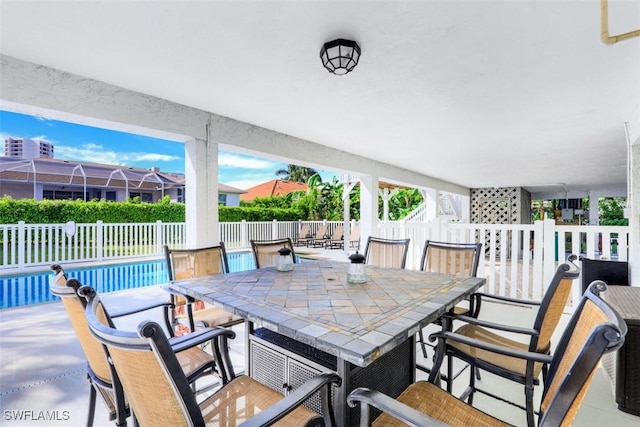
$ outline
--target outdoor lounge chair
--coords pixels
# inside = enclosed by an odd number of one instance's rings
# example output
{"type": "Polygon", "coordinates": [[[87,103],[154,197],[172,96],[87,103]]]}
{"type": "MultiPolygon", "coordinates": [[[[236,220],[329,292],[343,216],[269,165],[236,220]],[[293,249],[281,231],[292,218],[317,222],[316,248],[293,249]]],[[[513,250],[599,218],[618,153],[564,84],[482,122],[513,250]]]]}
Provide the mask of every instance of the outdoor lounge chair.
{"type": "MultiPolygon", "coordinates": [[[[539,411],[538,426],[552,427],[570,425],[574,419],[590,384],[603,354],[615,351],[622,346],[627,330],[624,320],[597,294],[607,288],[603,282],[598,281],[593,283],[582,298],[565,331],[553,356],[520,350],[509,350],[450,332],[435,333],[440,346],[456,341],[532,363],[550,365],[539,411]]],[[[422,381],[411,384],[396,400],[379,392],[361,388],[352,391],[347,400],[350,406],[361,405],[361,426],[369,426],[369,405],[384,411],[371,425],[385,427],[404,426],[408,424],[416,426],[438,425],[483,426],[504,426],[511,425],[475,408],[436,386],[438,369],[434,369],[428,382],[422,381]]],[[[438,368],[443,360],[441,356],[436,362],[438,368]]]]}
{"type": "Polygon", "coordinates": [[[293,242],[295,246],[307,246],[308,242],[312,240],[313,236],[311,233],[310,224],[302,224],[297,236],[294,238],[293,242]]]}
{"type": "MultiPolygon", "coordinates": [[[[51,290],[54,295],[61,297],[64,306],[87,360],[87,378],[90,384],[90,396],[87,426],[92,426],[94,421],[96,399],[96,395],[101,396],[109,413],[109,419],[113,421],[119,426],[126,425],[126,420],[130,415],[130,410],[124,397],[120,380],[112,365],[108,361],[104,348],[90,333],[85,314],[86,299],[78,295],[77,291],[82,285],[77,279],[67,279],[63,269],[58,265],[53,265],[52,269],[55,273],[51,290]]],[[[175,351],[179,351],[177,358],[190,384],[205,374],[213,374],[216,370],[216,365],[213,357],[198,347],[212,339],[211,331],[208,330],[180,338],[172,339],[172,347],[175,351]]],[[[153,304],[135,309],[112,316],[118,318],[152,309],[163,308],[167,306],[167,301],[157,304],[153,304]]],[[[112,324],[111,317],[106,317],[107,321],[112,324]]]]}
{"type": "Polygon", "coordinates": [[[410,239],[401,239],[395,240],[379,238],[369,236],[364,254],[365,260],[365,264],[373,265],[386,268],[405,268],[406,260],[410,239]]]}
{"type": "MultiPolygon", "coordinates": [[[[172,281],[211,275],[223,274],[229,272],[227,255],[224,244],[220,241],[220,245],[196,249],[171,249],[165,245],[164,249],[168,275],[168,279],[172,281]]],[[[204,301],[197,301],[187,295],[178,294],[175,290],[170,290],[172,303],[175,307],[173,323],[186,324],[191,332],[195,331],[196,327],[203,328],[219,326],[229,327],[244,322],[243,318],[213,306],[205,306],[204,301]],[[186,313],[180,311],[186,307],[186,313]]]]}
{"type": "Polygon", "coordinates": [[[334,229],[330,237],[325,240],[325,248],[333,249],[336,248],[344,248],[344,227],[338,224],[334,229]]]}
{"type": "Polygon", "coordinates": [[[124,391],[137,419],[142,426],[202,426],[206,425],[227,426],[265,426],[275,424],[286,426],[334,426],[331,397],[331,384],[340,384],[340,377],[334,373],[320,374],[289,393],[286,397],[245,375],[236,376],[231,365],[228,350],[228,340],[236,336],[232,329],[216,328],[216,351],[227,375],[223,387],[199,404],[191,392],[187,381],[177,359],[159,325],[153,322],[139,324],[137,332],[126,332],[113,329],[105,320],[103,308],[98,297],[87,288],[85,292],[89,299],[86,314],[91,332],[108,350],[116,371],[121,379],[124,391]],[[302,405],[306,399],[320,391],[323,412],[321,416],[302,405]]]}
{"type": "MultiPolygon", "coordinates": [[[[510,303],[525,304],[531,306],[539,306],[532,329],[483,321],[474,317],[447,315],[443,316],[443,331],[451,331],[451,320],[460,320],[467,323],[454,331],[456,336],[469,338],[482,343],[502,348],[514,352],[529,352],[549,355],[551,346],[551,338],[558,324],[572,289],[573,281],[578,278],[580,272],[577,266],[565,263],[559,266],[550,283],[541,302],[477,293],[472,294],[471,299],[476,314],[481,314],[481,301],[486,298],[510,303]],[[490,331],[502,331],[521,335],[529,342],[523,343],[490,331]]],[[[443,346],[437,352],[444,351],[448,359],[447,374],[447,391],[451,392],[453,378],[452,373],[453,357],[461,359],[470,365],[469,385],[459,398],[473,403],[473,393],[479,392],[492,397],[498,396],[476,386],[476,370],[480,369],[488,371],[496,375],[525,385],[525,408],[527,415],[527,422],[530,427],[534,425],[534,408],[533,404],[534,386],[539,384],[539,376],[542,371],[544,384],[547,384],[547,364],[503,353],[499,354],[486,350],[481,346],[472,345],[465,341],[452,340],[444,342],[438,342],[437,346],[443,346]]],[[[577,258],[573,255],[568,258],[571,262],[577,258]]]]}
{"type": "Polygon", "coordinates": [[[321,224],[318,228],[315,233],[313,238],[307,243],[307,246],[318,247],[324,247],[327,237],[327,228],[328,228],[326,224],[321,224]]]}
{"type": "Polygon", "coordinates": [[[291,249],[291,255],[294,263],[298,262],[297,261],[293,245],[290,238],[281,238],[283,239],[267,240],[251,240],[250,242],[254,256],[256,268],[262,268],[276,266],[279,255],[278,250],[284,247],[291,249]]]}
{"type": "Polygon", "coordinates": [[[360,241],[361,237],[360,230],[360,226],[356,224],[351,228],[349,236],[349,247],[352,248],[356,249],[360,249],[360,241]]]}

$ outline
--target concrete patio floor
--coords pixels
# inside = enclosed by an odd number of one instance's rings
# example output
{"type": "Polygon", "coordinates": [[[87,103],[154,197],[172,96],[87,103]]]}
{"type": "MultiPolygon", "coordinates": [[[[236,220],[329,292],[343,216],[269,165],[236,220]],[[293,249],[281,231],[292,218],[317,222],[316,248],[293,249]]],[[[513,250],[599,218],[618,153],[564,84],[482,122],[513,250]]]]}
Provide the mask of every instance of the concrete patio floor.
{"type": "MultiPolygon", "coordinates": [[[[85,359],[61,303],[54,302],[21,308],[8,309],[0,311],[0,406],[3,426],[28,426],[85,425],[90,390],[85,375],[85,359]],[[55,419],[33,419],[43,416],[43,412],[55,419]]],[[[617,427],[640,426],[640,418],[618,411],[616,407],[611,386],[601,368],[596,375],[575,421],[574,426],[598,426],[613,425],[617,427]]],[[[535,314],[532,309],[508,305],[487,303],[483,308],[482,318],[525,326],[531,326],[535,314]]],[[[165,292],[156,286],[146,288],[110,293],[102,296],[106,306],[115,310],[145,299],[166,296],[165,292]]],[[[525,413],[519,409],[479,394],[475,400],[475,406],[514,425],[525,425],[525,413]]],[[[483,388],[496,391],[502,396],[524,402],[523,388],[517,384],[483,373],[482,382],[483,388]]],[[[244,324],[233,327],[238,336],[231,345],[231,356],[237,371],[244,370],[244,324]]],[[[108,420],[105,407],[98,398],[94,425],[99,427],[115,425],[108,420]]],[[[144,317],[138,316],[117,324],[119,328],[133,329],[144,317]]],[[[345,255],[339,251],[318,251],[318,255],[345,260],[345,255]]],[[[455,394],[464,387],[467,377],[465,372],[455,383],[455,394]]],[[[536,398],[540,397],[541,389],[536,389],[536,398]]],[[[565,315],[561,327],[566,323],[569,316],[565,315]]],[[[419,373],[418,378],[423,378],[425,374],[419,373]]]]}

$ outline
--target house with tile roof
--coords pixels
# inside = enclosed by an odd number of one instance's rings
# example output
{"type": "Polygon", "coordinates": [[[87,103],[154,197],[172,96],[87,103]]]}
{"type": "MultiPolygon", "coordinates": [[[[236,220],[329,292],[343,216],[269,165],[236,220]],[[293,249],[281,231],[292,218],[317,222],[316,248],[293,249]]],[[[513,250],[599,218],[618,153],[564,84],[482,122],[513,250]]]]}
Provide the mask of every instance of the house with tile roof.
{"type": "Polygon", "coordinates": [[[294,191],[306,191],[308,188],[306,184],[297,182],[280,180],[275,179],[255,186],[247,189],[245,193],[240,195],[240,200],[245,201],[250,201],[258,197],[265,197],[283,195],[288,194],[294,191]]]}
{"type": "MultiPolygon", "coordinates": [[[[129,198],[139,197],[142,202],[157,202],[167,194],[172,202],[184,202],[185,178],[183,174],[163,172],[158,168],[149,169],[48,158],[36,158],[28,159],[0,156],[0,197],[7,195],[15,199],[28,198],[57,200],[100,199],[111,201],[123,201],[129,198]]],[[[229,206],[239,206],[239,196],[245,191],[223,184],[218,184],[218,203],[229,206]]]]}

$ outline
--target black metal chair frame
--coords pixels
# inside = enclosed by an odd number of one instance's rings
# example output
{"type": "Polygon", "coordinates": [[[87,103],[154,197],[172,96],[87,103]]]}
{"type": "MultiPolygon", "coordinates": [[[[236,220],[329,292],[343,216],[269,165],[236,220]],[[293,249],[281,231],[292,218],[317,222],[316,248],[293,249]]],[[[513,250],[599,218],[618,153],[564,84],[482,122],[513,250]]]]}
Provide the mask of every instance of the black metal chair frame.
{"type": "Polygon", "coordinates": [[[282,247],[286,247],[290,249],[292,258],[294,263],[298,262],[292,241],[289,237],[284,238],[269,240],[250,240],[250,242],[255,263],[257,268],[263,268],[267,266],[260,266],[258,253],[262,246],[280,245],[282,247]]]}
{"type": "MultiPolygon", "coordinates": [[[[577,258],[574,254],[568,258],[571,265],[566,263],[559,266],[541,302],[487,294],[479,292],[472,294],[470,306],[473,307],[473,316],[459,316],[447,314],[443,316],[443,331],[452,331],[452,320],[457,320],[495,330],[521,334],[529,337],[529,352],[536,352],[539,336],[545,317],[553,296],[563,279],[573,280],[579,278],[580,270],[573,262],[577,258]],[[499,301],[539,307],[534,323],[532,328],[524,328],[484,321],[477,318],[480,312],[482,299],[491,299],[499,301]]],[[[528,424],[530,427],[534,425],[534,415],[533,402],[534,386],[539,384],[539,379],[533,377],[534,365],[534,360],[527,360],[526,374],[523,376],[500,366],[495,365],[466,353],[439,341],[437,345],[436,360],[440,355],[440,350],[444,351],[448,359],[446,379],[448,393],[452,391],[452,383],[454,379],[452,358],[455,357],[468,363],[470,367],[470,376],[469,385],[459,398],[463,400],[467,399],[470,405],[473,401],[473,393],[478,392],[510,404],[526,411],[528,424]],[[475,385],[479,368],[487,371],[525,386],[525,407],[500,397],[495,394],[480,388],[475,385]]],[[[548,383],[548,365],[543,363],[542,370],[543,383],[548,383]]],[[[540,354],[550,354],[550,348],[546,348],[540,354]]],[[[438,335],[432,333],[431,338],[438,335]]]]}
{"type": "MultiPolygon", "coordinates": [[[[573,359],[569,369],[569,374],[560,379],[560,383],[545,411],[539,411],[538,426],[553,427],[561,425],[569,413],[573,403],[599,362],[603,354],[617,351],[623,344],[627,330],[627,326],[621,316],[598,295],[607,289],[606,283],[599,281],[594,281],[585,293],[570,320],[552,356],[547,354],[511,350],[485,343],[447,331],[437,332],[429,337],[438,340],[438,347],[444,350],[447,340],[455,340],[496,353],[524,359],[532,363],[539,362],[549,365],[543,396],[544,401],[557,373],[563,363],[568,346],[587,302],[592,302],[606,315],[607,321],[594,327],[579,354],[573,359]]],[[[359,387],[349,395],[347,401],[352,408],[359,403],[361,407],[361,427],[369,426],[369,406],[375,407],[410,425],[422,426],[429,425],[442,425],[438,421],[379,392],[359,387]]],[[[440,369],[434,369],[428,381],[437,385],[439,381],[438,373],[440,369]]],[[[438,351],[435,366],[439,368],[444,360],[445,351],[438,351]]]]}
{"type": "MultiPolygon", "coordinates": [[[[168,280],[171,281],[175,280],[174,273],[174,269],[172,259],[172,253],[178,254],[183,253],[194,253],[200,251],[205,251],[213,249],[219,249],[221,253],[222,269],[222,273],[229,273],[229,267],[227,254],[225,246],[223,242],[220,242],[220,244],[196,249],[170,249],[168,245],[164,245],[164,252],[167,269],[168,280]]],[[[190,332],[194,332],[196,328],[193,311],[193,306],[196,301],[194,298],[186,294],[180,293],[173,289],[166,287],[164,289],[170,293],[171,302],[174,306],[169,317],[172,327],[175,327],[177,322],[175,314],[175,296],[177,295],[185,298],[187,302],[186,307],[188,323],[190,332]]],[[[202,327],[206,327],[206,325],[199,325],[202,327]]]]}
{"type": "MultiPolygon", "coordinates": [[[[111,379],[111,383],[106,382],[96,375],[87,360],[87,378],[90,384],[90,397],[87,421],[87,426],[92,426],[94,421],[96,397],[99,388],[113,395],[114,413],[110,413],[110,420],[114,420],[117,426],[127,426],[127,419],[131,413],[126,401],[120,381],[117,374],[112,365],[108,362],[111,379]]],[[[174,352],[209,343],[214,337],[210,329],[179,338],[174,339],[168,313],[172,306],[167,300],[162,302],[155,302],[116,313],[108,313],[107,319],[111,327],[115,328],[112,319],[120,318],[158,308],[163,308],[166,331],[172,339],[171,346],[174,352]]],[[[89,286],[84,286],[77,280],[72,278],[68,279],[64,270],[59,264],[55,264],[50,267],[55,272],[55,280],[59,283],[59,278],[65,281],[65,285],[50,286],[50,290],[55,295],[62,298],[77,298],[86,309],[87,301],[83,294],[89,288],[92,294],[96,294],[95,290],[89,286]]],[[[188,377],[191,393],[195,392],[194,381],[204,375],[210,373],[217,373],[216,364],[212,362],[201,366],[188,377]]],[[[105,358],[108,359],[108,353],[105,348],[105,358]]]]}
{"type": "MultiPolygon", "coordinates": [[[[138,333],[117,330],[100,322],[97,315],[101,302],[91,287],[83,287],[80,293],[88,299],[86,314],[91,332],[105,347],[109,346],[155,352],[166,369],[166,374],[169,378],[168,382],[182,404],[182,412],[190,425],[201,426],[205,425],[200,408],[170,344],[157,323],[149,321],[138,325],[138,333]]],[[[330,388],[333,384],[340,386],[341,380],[337,373],[325,372],[311,379],[274,405],[264,410],[240,426],[247,427],[268,426],[281,419],[315,393],[320,391],[325,426],[330,427],[336,425],[330,395],[330,388]]],[[[223,328],[214,328],[211,334],[214,343],[213,350],[224,374],[223,387],[236,377],[229,355],[228,340],[235,338],[235,331],[223,328]]],[[[115,366],[116,372],[119,366],[115,366]]]]}
{"type": "Polygon", "coordinates": [[[364,255],[365,259],[365,264],[371,264],[370,259],[370,255],[371,243],[384,245],[392,247],[395,246],[400,246],[404,248],[400,262],[400,268],[405,268],[408,251],[408,247],[410,242],[410,238],[402,239],[386,239],[377,237],[369,236],[367,242],[365,249],[364,255]]]}

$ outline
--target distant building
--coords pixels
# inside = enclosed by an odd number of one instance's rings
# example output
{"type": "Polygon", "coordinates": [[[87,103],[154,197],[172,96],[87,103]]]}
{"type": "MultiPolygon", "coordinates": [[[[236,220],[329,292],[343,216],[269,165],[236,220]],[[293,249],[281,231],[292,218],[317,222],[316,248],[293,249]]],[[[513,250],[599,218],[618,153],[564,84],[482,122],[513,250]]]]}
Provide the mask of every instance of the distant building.
{"type": "MultiPolygon", "coordinates": [[[[0,196],[8,195],[15,199],[27,198],[59,200],[83,200],[102,199],[110,201],[123,201],[129,198],[139,197],[142,202],[157,202],[167,194],[173,202],[184,202],[185,190],[185,178],[183,174],[161,172],[158,168],[147,169],[95,163],[71,161],[48,158],[38,158],[26,159],[11,157],[0,157],[0,196]]],[[[219,183],[219,203],[229,206],[239,206],[239,195],[245,191],[219,183]]]]}
{"type": "Polygon", "coordinates": [[[26,159],[45,158],[54,158],[54,148],[53,144],[43,140],[34,140],[26,138],[7,138],[5,141],[4,156],[12,158],[26,159]]]}
{"type": "Polygon", "coordinates": [[[240,199],[244,201],[250,201],[258,197],[265,197],[289,194],[294,191],[306,191],[308,188],[306,184],[291,181],[275,180],[266,182],[247,189],[245,193],[240,195],[240,199]]]}

